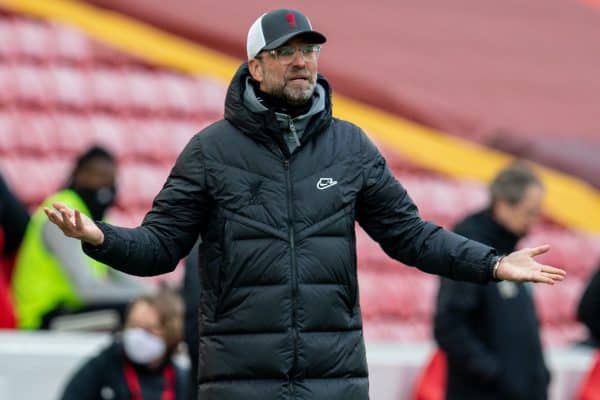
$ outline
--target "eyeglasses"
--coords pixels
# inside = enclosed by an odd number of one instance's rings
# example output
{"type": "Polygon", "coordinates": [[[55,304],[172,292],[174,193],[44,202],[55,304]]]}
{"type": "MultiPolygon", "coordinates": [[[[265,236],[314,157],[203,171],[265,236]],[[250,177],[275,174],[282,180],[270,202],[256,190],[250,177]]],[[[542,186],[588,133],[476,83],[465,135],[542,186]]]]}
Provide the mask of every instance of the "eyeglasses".
{"type": "MultiPolygon", "coordinates": [[[[297,47],[288,46],[284,46],[271,50],[264,51],[269,54],[276,59],[277,59],[280,64],[285,66],[291,64],[294,60],[298,49],[304,61],[311,62],[317,61],[320,51],[321,45],[308,45],[304,45],[297,47]]],[[[260,59],[260,56],[255,57],[260,59]]]]}

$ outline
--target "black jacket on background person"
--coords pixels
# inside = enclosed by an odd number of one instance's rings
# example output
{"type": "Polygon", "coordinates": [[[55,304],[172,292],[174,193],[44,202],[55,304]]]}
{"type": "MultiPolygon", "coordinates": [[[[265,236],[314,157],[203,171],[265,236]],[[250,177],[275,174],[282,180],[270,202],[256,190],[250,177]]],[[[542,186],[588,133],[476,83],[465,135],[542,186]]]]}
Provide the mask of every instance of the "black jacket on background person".
{"type": "Polygon", "coordinates": [[[600,265],[595,273],[594,273],[583,294],[578,307],[577,314],[578,320],[585,324],[589,331],[591,336],[590,340],[590,344],[596,347],[600,347],[600,265]]]}
{"type": "Polygon", "coordinates": [[[494,250],[421,220],[417,210],[404,188],[394,179],[380,153],[357,126],[332,117],[329,85],[322,76],[317,80],[325,107],[312,116],[299,136],[299,145],[291,155],[286,129],[273,111],[251,112],[244,100],[244,91],[248,89],[249,71],[244,63],[233,78],[226,97],[225,119],[213,124],[194,137],[180,155],[168,179],[140,228],[129,229],[98,223],[104,234],[104,243],[98,247],[83,245],[88,254],[122,271],[138,275],[154,275],[169,272],[190,249],[200,233],[203,240],[199,250],[200,285],[199,332],[199,400],[259,400],[292,399],[364,400],[368,398],[368,377],[357,286],[355,228],[356,219],[391,257],[431,273],[482,283],[489,281],[496,256],[494,250]]]}
{"type": "MultiPolygon", "coordinates": [[[[61,400],[128,400],[132,399],[130,388],[125,377],[124,365],[125,359],[123,347],[119,342],[115,341],[105,348],[97,355],[93,357],[77,370],[65,386],[61,400]]],[[[143,400],[164,400],[163,394],[165,387],[164,369],[169,365],[174,368],[175,374],[174,386],[175,400],[188,400],[187,393],[189,382],[188,374],[170,361],[154,371],[143,366],[134,366],[141,391],[143,400]]]]}
{"type": "Polygon", "coordinates": [[[24,236],[29,220],[29,214],[24,206],[11,191],[8,187],[1,174],[0,177],[0,229],[4,230],[5,244],[0,257],[9,256],[17,251],[24,236]]]}
{"type": "MultiPolygon", "coordinates": [[[[535,400],[546,399],[549,375],[545,365],[539,334],[538,323],[530,289],[523,283],[503,282],[478,285],[441,278],[434,324],[435,339],[448,357],[447,400],[535,400]]],[[[486,210],[468,217],[456,226],[455,232],[467,237],[495,247],[502,255],[514,251],[519,238],[494,221],[490,211],[486,210]]]]}

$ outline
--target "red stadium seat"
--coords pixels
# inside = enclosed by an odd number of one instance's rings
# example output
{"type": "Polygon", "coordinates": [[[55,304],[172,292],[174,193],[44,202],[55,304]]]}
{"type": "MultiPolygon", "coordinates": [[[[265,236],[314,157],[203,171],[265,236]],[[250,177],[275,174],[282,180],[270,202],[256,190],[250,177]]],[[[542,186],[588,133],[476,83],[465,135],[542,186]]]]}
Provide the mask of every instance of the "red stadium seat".
{"type": "Polygon", "coordinates": [[[150,114],[156,115],[164,110],[163,92],[159,77],[160,73],[154,73],[136,68],[132,68],[124,72],[125,82],[127,86],[128,102],[128,108],[135,111],[150,114]]]}
{"type": "Polygon", "coordinates": [[[46,156],[52,152],[54,140],[53,134],[56,130],[56,122],[53,114],[44,112],[26,111],[22,111],[17,114],[17,122],[14,127],[17,131],[18,139],[18,148],[25,153],[41,156],[46,156]]]}
{"type": "Polygon", "coordinates": [[[585,236],[578,233],[556,228],[544,228],[535,231],[522,241],[522,247],[530,247],[542,243],[547,243],[551,245],[551,250],[547,253],[538,257],[539,261],[566,269],[569,274],[584,279],[595,269],[600,258],[600,240],[592,236],[585,236]]]}
{"type": "MultiPolygon", "coordinates": [[[[109,212],[108,217],[108,221],[117,225],[127,227],[136,227],[140,225],[142,221],[145,214],[149,209],[143,208],[138,208],[130,210],[129,211],[119,207],[120,208],[112,208],[109,212]]],[[[121,196],[121,192],[116,195],[121,196]]]]}
{"type": "Polygon", "coordinates": [[[90,84],[91,90],[90,94],[93,106],[102,110],[106,110],[117,113],[125,113],[127,110],[128,101],[127,103],[126,82],[120,70],[113,68],[96,68],[90,75],[90,84]]]}
{"type": "Polygon", "coordinates": [[[413,321],[393,319],[378,319],[364,321],[364,335],[367,341],[392,341],[401,343],[429,342],[432,340],[431,333],[431,324],[421,321],[413,321]]]}
{"type": "Polygon", "coordinates": [[[16,66],[10,73],[11,79],[14,79],[14,89],[15,97],[18,102],[29,106],[44,107],[48,107],[50,103],[50,98],[49,94],[52,89],[52,79],[47,68],[41,65],[29,64],[19,64],[18,69],[16,66]]]}
{"type": "Polygon", "coordinates": [[[161,140],[162,136],[168,135],[163,120],[159,119],[139,118],[129,120],[130,133],[126,137],[132,155],[137,159],[144,159],[154,161],[160,161],[164,152],[161,140]]]}
{"type": "Polygon", "coordinates": [[[587,329],[581,324],[571,322],[571,323],[548,325],[549,324],[544,325],[541,334],[542,343],[546,346],[553,346],[562,347],[569,346],[587,339],[588,335],[587,329]]]}
{"type": "Polygon", "coordinates": [[[91,143],[101,145],[105,147],[116,155],[120,160],[124,160],[132,155],[132,149],[128,146],[127,137],[131,132],[127,121],[116,116],[99,114],[92,114],[89,119],[91,129],[87,134],[92,138],[91,143]]]}
{"type": "Polygon", "coordinates": [[[0,154],[9,155],[18,151],[18,134],[16,118],[13,111],[0,109],[0,154]]]}
{"type": "Polygon", "coordinates": [[[378,318],[383,317],[414,320],[427,320],[432,315],[437,287],[437,279],[432,276],[423,274],[419,275],[411,275],[405,274],[400,270],[391,270],[387,271],[360,271],[359,276],[361,307],[366,319],[378,318]]]}
{"type": "Polygon", "coordinates": [[[91,100],[89,95],[90,91],[90,83],[86,73],[82,68],[77,68],[55,65],[49,70],[51,71],[53,88],[52,93],[53,97],[52,100],[55,105],[65,108],[74,109],[85,109],[90,106],[91,100]]]}
{"type": "Polygon", "coordinates": [[[62,62],[68,62],[81,64],[86,63],[91,61],[92,53],[90,41],[87,37],[78,30],[67,25],[53,24],[51,27],[52,33],[51,50],[52,58],[62,62]]]}
{"type": "Polygon", "coordinates": [[[193,88],[195,96],[195,100],[197,109],[202,114],[209,118],[218,118],[223,115],[226,91],[226,86],[220,81],[213,80],[208,78],[199,78],[193,81],[193,88]]]}
{"type": "Polygon", "coordinates": [[[118,204],[120,208],[129,209],[142,208],[149,209],[154,198],[158,193],[166,180],[169,170],[161,166],[156,166],[155,164],[141,163],[127,163],[119,167],[118,185],[119,189],[118,204]]]}
{"type": "Polygon", "coordinates": [[[539,317],[542,323],[553,324],[562,324],[575,322],[575,315],[577,306],[585,286],[582,280],[574,278],[570,278],[555,286],[539,285],[535,286],[534,293],[534,297],[539,317]]]}
{"type": "Polygon", "coordinates": [[[18,45],[16,44],[15,35],[14,23],[12,19],[6,18],[0,18],[0,38],[3,38],[0,41],[0,60],[4,61],[11,60],[16,56],[18,45]]]}
{"type": "Polygon", "coordinates": [[[190,115],[196,112],[201,106],[196,102],[194,92],[195,86],[192,79],[182,75],[166,72],[157,75],[161,82],[165,104],[164,106],[168,113],[175,115],[190,115]]]}
{"type": "Polygon", "coordinates": [[[10,106],[14,104],[17,100],[16,96],[17,86],[16,88],[15,77],[13,73],[14,69],[12,63],[6,62],[0,62],[0,106],[10,106]]]}
{"type": "Polygon", "coordinates": [[[55,135],[56,139],[53,145],[56,151],[68,157],[73,157],[82,152],[94,142],[94,136],[92,132],[94,128],[88,116],[80,113],[56,113],[57,130],[55,135]]]}
{"type": "Polygon", "coordinates": [[[195,134],[199,132],[204,126],[203,124],[198,124],[194,122],[186,120],[167,120],[161,129],[165,130],[161,136],[161,145],[163,160],[171,165],[180,153],[195,134]]]}
{"type": "Polygon", "coordinates": [[[35,20],[18,19],[14,26],[14,38],[17,44],[17,56],[21,59],[37,62],[42,62],[48,60],[50,55],[49,50],[51,46],[51,32],[48,24],[39,20],[35,20]]]}
{"type": "Polygon", "coordinates": [[[26,158],[22,157],[4,157],[0,158],[0,168],[20,199],[30,206],[36,206],[46,197],[57,190],[66,183],[71,162],[66,160],[46,158],[32,157],[26,158]]]}

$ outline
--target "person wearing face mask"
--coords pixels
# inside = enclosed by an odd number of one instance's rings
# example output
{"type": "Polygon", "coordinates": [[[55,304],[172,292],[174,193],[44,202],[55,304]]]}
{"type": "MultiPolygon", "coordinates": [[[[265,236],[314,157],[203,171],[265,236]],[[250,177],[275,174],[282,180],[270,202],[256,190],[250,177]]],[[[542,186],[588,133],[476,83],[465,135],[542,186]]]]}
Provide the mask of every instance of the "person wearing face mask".
{"type": "MultiPolygon", "coordinates": [[[[547,390],[550,376],[543,357],[543,350],[540,342],[538,321],[530,289],[523,283],[505,281],[489,283],[484,286],[442,278],[438,295],[434,326],[435,339],[447,357],[447,376],[446,399],[511,400],[542,400],[547,398],[547,390]]],[[[518,242],[535,224],[540,214],[544,193],[543,184],[526,163],[519,161],[508,166],[497,175],[490,186],[491,203],[489,207],[467,217],[456,225],[455,232],[496,248],[499,254],[508,254],[513,252],[518,242]]]]}
{"type": "Polygon", "coordinates": [[[171,359],[183,337],[183,320],[184,308],[180,297],[169,290],[163,290],[155,295],[139,297],[132,302],[128,309],[125,326],[122,334],[117,336],[110,345],[88,361],[74,373],[66,385],[61,400],[174,400],[187,399],[189,379],[187,371],[177,366],[171,359]]]}
{"type": "Polygon", "coordinates": [[[42,208],[57,201],[64,202],[78,208],[86,215],[95,220],[102,220],[106,212],[114,203],[116,194],[116,163],[114,157],[106,150],[100,147],[92,147],[78,158],[65,188],[46,199],[33,215],[28,225],[16,262],[12,280],[12,286],[19,327],[26,329],[48,328],[55,317],[67,314],[103,309],[115,309],[122,315],[126,305],[131,299],[149,291],[149,287],[124,274],[114,271],[85,255],[81,248],[79,241],[65,237],[55,225],[47,221],[42,208]]]}

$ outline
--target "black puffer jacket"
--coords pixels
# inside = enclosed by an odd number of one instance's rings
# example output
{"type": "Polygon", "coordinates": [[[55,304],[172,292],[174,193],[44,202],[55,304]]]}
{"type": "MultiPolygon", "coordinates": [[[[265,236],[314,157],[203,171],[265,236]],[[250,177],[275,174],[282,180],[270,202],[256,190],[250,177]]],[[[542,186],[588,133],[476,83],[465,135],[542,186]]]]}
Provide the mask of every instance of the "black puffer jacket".
{"type": "Polygon", "coordinates": [[[328,95],[326,109],[312,118],[301,138],[301,146],[290,156],[273,112],[251,113],[241,99],[249,69],[244,64],[233,78],[226,98],[225,117],[193,138],[180,157],[140,228],[126,229],[101,224],[106,240],[100,248],[85,247],[89,254],[123,271],[144,276],[169,272],[191,247],[200,231],[202,238],[199,267],[201,276],[199,394],[201,400],[340,399],[368,399],[368,380],[357,286],[354,226],[356,219],[390,256],[429,272],[480,283],[489,280],[495,251],[423,221],[405,190],[392,176],[379,152],[358,127],[332,117],[329,84],[320,76],[319,80],[328,95]]]}

